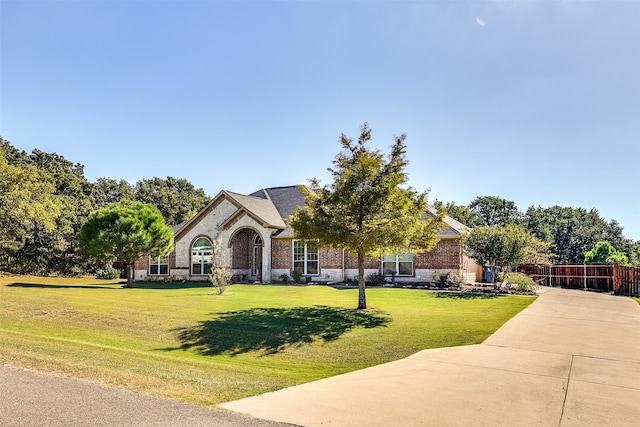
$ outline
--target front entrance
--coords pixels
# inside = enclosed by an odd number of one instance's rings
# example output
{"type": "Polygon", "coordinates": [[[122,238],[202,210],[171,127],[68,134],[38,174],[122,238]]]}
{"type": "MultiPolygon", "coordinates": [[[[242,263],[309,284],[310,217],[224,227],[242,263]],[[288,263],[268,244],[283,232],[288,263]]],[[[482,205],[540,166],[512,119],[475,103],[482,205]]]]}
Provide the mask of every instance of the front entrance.
{"type": "Polygon", "coordinates": [[[252,251],[251,272],[252,278],[255,278],[255,281],[262,282],[262,240],[259,235],[256,235],[254,239],[252,251]]]}
{"type": "Polygon", "coordinates": [[[255,229],[246,227],[241,229],[234,233],[230,241],[229,245],[231,249],[232,257],[231,263],[234,275],[238,276],[238,279],[247,282],[261,282],[263,277],[263,239],[255,229]]]}

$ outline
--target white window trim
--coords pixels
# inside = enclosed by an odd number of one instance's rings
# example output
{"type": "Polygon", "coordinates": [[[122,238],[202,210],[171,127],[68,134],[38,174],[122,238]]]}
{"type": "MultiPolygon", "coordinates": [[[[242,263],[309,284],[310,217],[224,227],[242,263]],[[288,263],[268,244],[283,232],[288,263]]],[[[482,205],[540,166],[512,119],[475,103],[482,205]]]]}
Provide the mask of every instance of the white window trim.
{"type": "Polygon", "coordinates": [[[291,272],[295,271],[295,265],[296,261],[303,263],[303,276],[320,276],[320,254],[319,247],[316,243],[316,248],[317,260],[308,260],[308,246],[306,242],[304,244],[304,254],[302,260],[296,260],[295,255],[295,242],[302,242],[302,240],[297,239],[292,241],[291,254],[292,252],[292,265],[291,272]],[[308,262],[313,262],[317,263],[317,273],[308,273],[308,262]]]}
{"type": "Polygon", "coordinates": [[[151,276],[168,276],[169,274],[169,256],[163,257],[160,256],[154,257],[149,256],[149,265],[148,274],[151,276]],[[167,272],[165,273],[161,273],[161,266],[163,266],[164,265],[168,266],[167,267],[167,272]],[[152,273],[151,271],[151,267],[153,266],[157,266],[157,273],[152,273]],[[162,258],[166,258],[166,264],[160,262],[161,257],[162,258]]]}
{"type": "MultiPolygon", "coordinates": [[[[410,252],[406,252],[407,254],[411,254],[411,274],[400,274],[400,262],[404,262],[408,263],[410,261],[400,261],[399,258],[400,253],[395,253],[395,267],[396,277],[410,277],[414,276],[414,255],[410,252]]],[[[393,261],[385,261],[384,256],[393,254],[385,254],[383,253],[381,257],[381,270],[383,275],[385,275],[385,271],[384,264],[386,263],[390,263],[393,261]]]]}
{"type": "MultiPolygon", "coordinates": [[[[204,262],[204,258],[203,254],[208,251],[197,251],[198,254],[200,254],[201,258],[199,262],[201,273],[194,273],[194,245],[199,239],[203,238],[207,239],[213,248],[213,244],[210,238],[204,236],[200,236],[191,244],[190,253],[190,269],[191,275],[196,276],[207,276],[207,273],[204,273],[205,269],[204,266],[206,265],[204,262]]],[[[211,251],[211,256],[213,256],[213,251],[211,251]]]]}

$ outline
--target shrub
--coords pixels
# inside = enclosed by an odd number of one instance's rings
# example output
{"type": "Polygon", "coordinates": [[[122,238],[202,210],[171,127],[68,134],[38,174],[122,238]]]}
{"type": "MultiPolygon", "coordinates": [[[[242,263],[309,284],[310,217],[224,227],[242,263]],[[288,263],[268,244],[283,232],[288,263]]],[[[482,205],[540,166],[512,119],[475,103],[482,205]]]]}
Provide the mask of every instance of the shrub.
{"type": "Polygon", "coordinates": [[[117,279],[120,277],[121,273],[119,269],[116,269],[109,265],[104,267],[97,270],[96,269],[95,277],[96,279],[111,280],[117,279]]]}
{"type": "Polygon", "coordinates": [[[386,284],[386,280],[385,280],[384,276],[383,276],[376,272],[375,272],[368,275],[365,281],[367,285],[382,285],[386,284]]]}
{"type": "Polygon", "coordinates": [[[284,283],[288,283],[289,279],[289,276],[287,274],[283,274],[279,276],[281,282],[284,283]]]}
{"type": "MultiPolygon", "coordinates": [[[[506,278],[508,283],[511,283],[513,289],[520,291],[529,292],[535,292],[537,289],[537,285],[532,278],[522,273],[508,273],[506,278]]],[[[498,281],[504,282],[505,276],[503,272],[498,275],[498,281]]]]}
{"type": "Polygon", "coordinates": [[[441,288],[459,287],[464,284],[464,280],[459,274],[451,272],[443,272],[435,271],[431,281],[437,286],[441,288]]]}
{"type": "Polygon", "coordinates": [[[300,271],[294,270],[291,274],[291,275],[293,279],[296,283],[300,283],[301,282],[302,274],[300,271]]]}

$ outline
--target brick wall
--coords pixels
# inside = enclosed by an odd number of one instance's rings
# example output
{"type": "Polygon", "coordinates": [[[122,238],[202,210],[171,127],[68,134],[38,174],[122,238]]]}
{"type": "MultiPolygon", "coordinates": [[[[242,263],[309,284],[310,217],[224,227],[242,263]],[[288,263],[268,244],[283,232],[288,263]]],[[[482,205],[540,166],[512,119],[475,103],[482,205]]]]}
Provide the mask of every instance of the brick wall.
{"type": "MultiPolygon", "coordinates": [[[[358,269],[357,256],[346,251],[345,256],[345,268],[350,269],[358,269]]],[[[380,259],[370,257],[366,257],[365,262],[364,269],[373,269],[380,270],[380,259]]]]}
{"type": "Polygon", "coordinates": [[[292,269],[292,239],[272,239],[272,250],[271,259],[272,269],[292,269]]]}
{"type": "MultiPolygon", "coordinates": [[[[272,239],[272,258],[271,260],[273,269],[292,269],[292,263],[293,239],[272,239]]],[[[334,248],[321,247],[319,248],[320,270],[325,269],[342,269],[342,251],[334,248]]]]}
{"type": "Polygon", "coordinates": [[[231,243],[232,253],[232,269],[250,269],[251,251],[251,233],[247,230],[243,230],[234,236],[231,243]]]}
{"type": "Polygon", "coordinates": [[[414,255],[414,268],[429,269],[458,269],[462,268],[461,263],[461,248],[459,240],[440,240],[432,250],[414,255]]]}
{"type": "Polygon", "coordinates": [[[333,248],[322,247],[319,249],[320,265],[320,269],[342,269],[342,250],[337,249],[333,248]]]}

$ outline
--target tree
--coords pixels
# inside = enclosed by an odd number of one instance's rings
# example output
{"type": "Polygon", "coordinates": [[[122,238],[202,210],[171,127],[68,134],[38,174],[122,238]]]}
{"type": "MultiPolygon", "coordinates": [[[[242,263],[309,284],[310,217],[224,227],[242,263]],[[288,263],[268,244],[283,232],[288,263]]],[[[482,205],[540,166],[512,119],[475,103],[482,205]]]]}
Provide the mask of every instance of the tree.
{"type": "Polygon", "coordinates": [[[212,264],[211,271],[208,276],[211,283],[218,295],[222,295],[231,284],[233,275],[231,267],[231,261],[230,250],[223,243],[222,237],[218,236],[212,243],[212,264]]]}
{"type": "Polygon", "coordinates": [[[512,201],[493,196],[482,196],[474,199],[469,205],[469,209],[476,214],[479,219],[478,225],[489,226],[516,224],[520,221],[522,214],[518,209],[516,204],[512,201]]]}
{"type": "Polygon", "coordinates": [[[2,145],[0,145],[0,267],[5,268],[9,267],[9,256],[13,257],[26,243],[32,236],[36,229],[51,231],[55,229],[57,220],[61,211],[61,201],[54,195],[55,189],[49,178],[36,167],[27,163],[19,162],[15,165],[9,163],[8,159],[15,160],[7,150],[8,143],[0,138],[2,145]]]}
{"type": "Polygon", "coordinates": [[[395,253],[402,251],[421,251],[430,249],[438,242],[436,235],[442,227],[442,217],[426,218],[427,192],[419,193],[410,188],[401,187],[407,182],[405,153],[406,149],[405,143],[406,135],[396,137],[387,160],[381,151],[368,149],[366,145],[371,140],[371,131],[366,122],[361,128],[361,132],[357,143],[343,133],[340,138],[342,150],[333,161],[333,168],[329,168],[334,182],[321,188],[317,180],[312,180],[312,189],[307,189],[306,208],[297,210],[289,220],[297,238],[317,241],[318,244],[343,249],[357,256],[359,294],[358,309],[366,309],[364,266],[366,256],[379,256],[382,252],[395,253]]]}
{"type": "Polygon", "coordinates": [[[78,163],[74,163],[55,153],[47,153],[36,149],[25,159],[29,164],[37,167],[41,174],[45,175],[55,188],[54,193],[64,208],[56,219],[56,225],[51,229],[43,227],[35,227],[27,238],[23,247],[16,252],[14,261],[23,271],[27,271],[37,274],[53,274],[70,275],[81,274],[89,265],[86,259],[79,251],[77,237],[81,226],[96,207],[92,198],[93,186],[84,176],[84,166],[78,163]]]}
{"type": "Polygon", "coordinates": [[[456,205],[455,202],[447,202],[446,205],[439,201],[434,201],[434,207],[439,210],[441,209],[450,217],[471,228],[481,225],[481,220],[476,213],[466,206],[462,205],[456,205]]]}
{"type": "Polygon", "coordinates": [[[158,208],[165,218],[166,223],[173,226],[190,219],[206,205],[210,200],[202,188],[196,189],[193,184],[185,179],[178,179],[168,176],[166,179],[156,178],[138,181],[134,190],[136,200],[154,205],[158,208]]]}
{"type": "Polygon", "coordinates": [[[173,250],[173,230],[166,225],[163,217],[159,210],[153,206],[136,201],[123,200],[93,212],[81,229],[79,236],[80,247],[88,255],[105,262],[122,261],[127,267],[127,288],[132,286],[135,261],[144,255],[159,256],[166,256],[173,250]]]}
{"type": "Polygon", "coordinates": [[[97,207],[103,207],[114,202],[118,202],[124,199],[134,200],[135,196],[133,188],[126,180],[122,180],[118,181],[111,178],[106,178],[98,178],[95,183],[95,188],[94,197],[97,207]]]}
{"type": "Polygon", "coordinates": [[[633,242],[622,235],[622,229],[616,221],[607,222],[600,215],[597,209],[588,210],[583,208],[562,207],[557,205],[548,208],[536,207],[529,207],[524,217],[523,224],[532,235],[550,244],[551,251],[556,254],[556,261],[560,263],[578,264],[583,262],[585,252],[593,248],[598,241],[607,241],[617,248],[624,250],[633,260],[637,259],[633,242]]]}
{"type": "Polygon", "coordinates": [[[585,264],[614,264],[629,265],[629,260],[626,254],[618,251],[608,241],[598,241],[590,251],[585,252],[584,259],[585,264]]]}
{"type": "Polygon", "coordinates": [[[527,233],[523,228],[513,225],[505,226],[483,227],[475,227],[469,234],[465,236],[463,243],[468,255],[480,265],[499,266],[505,271],[505,280],[512,267],[521,264],[534,252],[539,250],[535,248],[545,244],[527,233]]]}

